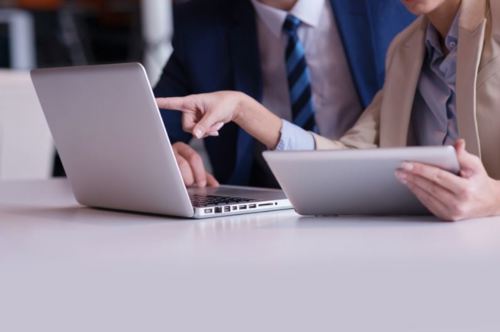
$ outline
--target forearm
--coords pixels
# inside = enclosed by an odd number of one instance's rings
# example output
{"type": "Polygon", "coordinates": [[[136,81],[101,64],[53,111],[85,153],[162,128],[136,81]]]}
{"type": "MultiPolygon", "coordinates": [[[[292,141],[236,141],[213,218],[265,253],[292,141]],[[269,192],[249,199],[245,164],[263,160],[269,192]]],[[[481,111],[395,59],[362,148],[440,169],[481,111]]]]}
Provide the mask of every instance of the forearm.
{"type": "Polygon", "coordinates": [[[263,144],[269,149],[274,149],[278,144],[280,137],[280,132],[282,124],[282,120],[277,116],[268,110],[262,105],[252,98],[241,93],[237,114],[234,120],[234,122],[252,136],[263,144]]]}

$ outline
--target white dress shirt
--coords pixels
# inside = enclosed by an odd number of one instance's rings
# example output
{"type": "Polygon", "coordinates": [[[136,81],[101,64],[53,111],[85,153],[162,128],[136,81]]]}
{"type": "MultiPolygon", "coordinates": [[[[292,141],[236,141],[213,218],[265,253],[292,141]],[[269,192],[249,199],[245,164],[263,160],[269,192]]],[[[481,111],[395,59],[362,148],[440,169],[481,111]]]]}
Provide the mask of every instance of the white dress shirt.
{"type": "MultiPolygon", "coordinates": [[[[257,0],[252,0],[257,14],[257,27],[263,83],[263,105],[281,118],[291,121],[292,117],[291,105],[285,63],[285,51],[288,41],[287,35],[282,30],[287,15],[292,14],[303,22],[298,31],[299,38],[305,48],[306,58],[311,78],[311,87],[316,120],[320,134],[332,139],[340,138],[346,131],[352,127],[362,112],[362,108],[354,84],[330,3],[325,0],[298,0],[295,6],[288,12],[263,4],[257,0]]],[[[279,149],[314,149],[314,141],[311,133],[284,121],[279,149]]]]}

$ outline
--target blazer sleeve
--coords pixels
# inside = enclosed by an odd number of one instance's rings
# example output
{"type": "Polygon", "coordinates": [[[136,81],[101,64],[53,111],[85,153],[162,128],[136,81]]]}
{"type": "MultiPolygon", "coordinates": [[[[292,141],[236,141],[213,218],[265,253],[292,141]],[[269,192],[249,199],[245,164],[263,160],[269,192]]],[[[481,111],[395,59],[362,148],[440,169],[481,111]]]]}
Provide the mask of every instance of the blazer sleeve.
{"type": "MultiPolygon", "coordinates": [[[[185,96],[190,94],[190,90],[187,76],[178,55],[176,51],[174,51],[163,71],[160,79],[154,90],[155,97],[172,97],[185,96]]],[[[181,141],[182,142],[187,143],[192,139],[192,135],[185,132],[182,128],[182,115],[179,111],[165,110],[160,110],[162,118],[170,140],[173,143],[181,141]]]]}

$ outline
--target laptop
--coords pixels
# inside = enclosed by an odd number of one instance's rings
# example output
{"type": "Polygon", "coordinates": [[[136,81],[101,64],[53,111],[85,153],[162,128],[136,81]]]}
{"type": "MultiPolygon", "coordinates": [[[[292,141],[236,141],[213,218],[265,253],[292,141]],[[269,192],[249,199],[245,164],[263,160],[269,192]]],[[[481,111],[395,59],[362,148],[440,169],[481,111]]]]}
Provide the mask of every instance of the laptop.
{"type": "Polygon", "coordinates": [[[396,179],[395,172],[404,161],[414,161],[436,166],[456,174],[459,170],[459,165],[454,147],[449,146],[443,147],[418,147],[360,150],[319,151],[307,152],[284,152],[270,151],[264,152],[264,157],[281,186],[289,198],[297,212],[302,215],[318,215],[322,216],[341,215],[424,215],[430,213],[407,188],[396,179]]]}
{"type": "Polygon", "coordinates": [[[144,68],[139,64],[131,64],[75,67],[33,70],[31,76],[34,86],[76,199],[80,204],[91,207],[191,218],[203,218],[286,209],[291,209],[291,204],[281,190],[231,186],[222,186],[218,188],[187,188],[184,184],[163,122],[144,68]]]}

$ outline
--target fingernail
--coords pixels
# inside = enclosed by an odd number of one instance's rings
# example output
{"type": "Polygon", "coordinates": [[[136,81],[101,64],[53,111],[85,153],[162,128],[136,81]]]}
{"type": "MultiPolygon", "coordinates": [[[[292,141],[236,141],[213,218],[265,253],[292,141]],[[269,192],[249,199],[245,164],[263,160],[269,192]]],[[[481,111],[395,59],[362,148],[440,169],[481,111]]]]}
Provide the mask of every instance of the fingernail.
{"type": "Polygon", "coordinates": [[[412,171],[414,167],[415,166],[411,163],[407,162],[403,162],[401,166],[402,169],[408,171],[412,171]]]}
{"type": "Polygon", "coordinates": [[[396,177],[401,183],[406,184],[407,184],[407,177],[405,173],[404,175],[404,173],[400,171],[396,171],[395,174],[396,177]]]}
{"type": "Polygon", "coordinates": [[[225,123],[221,122],[219,123],[218,123],[216,127],[216,131],[218,131],[222,129],[224,125],[224,124],[225,123]]]}
{"type": "Polygon", "coordinates": [[[201,188],[207,187],[205,186],[207,185],[206,181],[201,181],[203,182],[198,183],[198,187],[201,188]]]}
{"type": "Polygon", "coordinates": [[[193,133],[195,137],[199,139],[203,137],[203,134],[201,130],[199,129],[195,129],[193,133]]]}
{"type": "Polygon", "coordinates": [[[214,137],[218,137],[220,135],[218,131],[217,132],[213,132],[209,133],[209,136],[214,137]]]}

